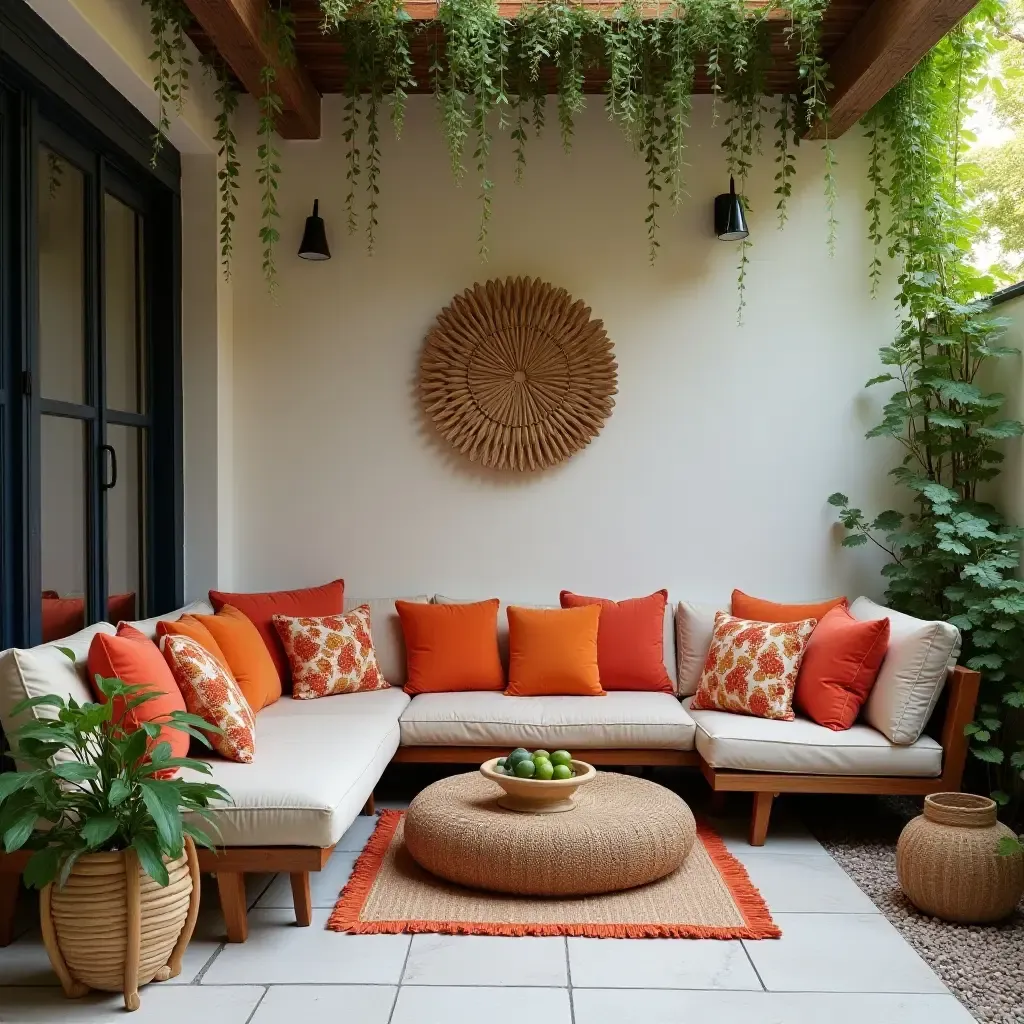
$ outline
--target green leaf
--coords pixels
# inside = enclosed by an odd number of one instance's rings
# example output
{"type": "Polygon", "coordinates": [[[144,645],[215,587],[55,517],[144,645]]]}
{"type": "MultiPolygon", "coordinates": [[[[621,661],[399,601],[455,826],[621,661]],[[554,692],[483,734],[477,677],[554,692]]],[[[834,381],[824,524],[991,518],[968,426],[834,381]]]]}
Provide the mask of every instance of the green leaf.
{"type": "Polygon", "coordinates": [[[1014,856],[1024,851],[1024,844],[1019,839],[1008,836],[1002,836],[997,843],[996,852],[1001,856],[1014,856]]]}
{"type": "Polygon", "coordinates": [[[835,492],[827,498],[828,504],[837,507],[849,506],[849,498],[845,495],[839,492],[835,492]]]}
{"type": "Polygon", "coordinates": [[[39,772],[23,772],[11,771],[0,775],[0,804],[4,801],[7,797],[28,785],[38,776],[39,772]]]}
{"type": "Polygon", "coordinates": [[[25,711],[38,706],[51,706],[60,709],[65,709],[65,702],[61,697],[54,694],[46,694],[35,697],[22,700],[15,704],[10,711],[10,716],[13,717],[21,714],[25,711]]]}
{"type": "Polygon", "coordinates": [[[874,377],[870,379],[865,383],[864,387],[869,388],[875,385],[898,379],[892,374],[886,373],[874,377]]]}
{"type": "Polygon", "coordinates": [[[1005,439],[1024,435],[1024,424],[1015,420],[1004,420],[978,428],[976,432],[979,436],[995,439],[1005,439]]]}
{"type": "Polygon", "coordinates": [[[32,834],[39,819],[38,811],[34,807],[30,808],[22,812],[6,830],[3,837],[6,852],[11,853],[21,848],[32,834]]]}
{"type": "Polygon", "coordinates": [[[82,837],[90,848],[95,848],[101,845],[114,835],[118,828],[118,819],[112,815],[100,815],[86,820],[81,827],[81,833],[82,837]]]}
{"type": "Polygon", "coordinates": [[[69,648],[61,646],[55,648],[73,663],[78,662],[74,651],[69,648]]]}
{"type": "Polygon", "coordinates": [[[842,546],[851,548],[861,546],[868,543],[868,538],[863,534],[858,533],[856,534],[851,534],[843,538],[842,542],[842,546]]]}
{"type": "Polygon", "coordinates": [[[988,746],[972,750],[975,757],[987,763],[994,764],[1002,764],[1004,760],[1004,752],[1000,748],[992,746],[988,746]]]}
{"type": "Polygon", "coordinates": [[[161,856],[160,851],[152,837],[144,833],[140,833],[133,838],[132,845],[138,855],[141,867],[158,885],[165,886],[169,883],[169,877],[161,856]]]}
{"type": "Polygon", "coordinates": [[[34,852],[27,863],[23,875],[26,885],[31,888],[41,889],[47,884],[53,881],[57,874],[62,850],[56,846],[46,846],[34,852]]]}
{"type": "Polygon", "coordinates": [[[119,777],[112,780],[108,793],[107,799],[108,805],[112,808],[119,806],[132,792],[132,787],[122,778],[119,777]]]}
{"type": "Polygon", "coordinates": [[[146,780],[139,783],[144,803],[153,821],[163,848],[174,856],[180,850],[182,842],[182,823],[178,803],[177,791],[159,782],[146,780]]]}
{"type": "Polygon", "coordinates": [[[99,772],[95,764],[87,764],[77,761],[69,761],[56,764],[52,770],[57,777],[68,781],[76,782],[96,780],[99,772]]]}

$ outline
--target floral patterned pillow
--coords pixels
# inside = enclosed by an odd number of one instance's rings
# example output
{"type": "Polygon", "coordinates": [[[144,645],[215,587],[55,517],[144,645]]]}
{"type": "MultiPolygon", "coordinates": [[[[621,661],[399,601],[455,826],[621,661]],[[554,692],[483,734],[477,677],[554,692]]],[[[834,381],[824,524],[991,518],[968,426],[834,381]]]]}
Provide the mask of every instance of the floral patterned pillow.
{"type": "Polygon", "coordinates": [[[384,689],[390,687],[380,673],[370,630],[370,611],[368,605],[362,605],[345,614],[315,617],[274,615],[273,620],[288,657],[292,672],[292,697],[298,699],[312,699],[332,695],[384,689]]]}
{"type": "Polygon", "coordinates": [[[788,721],[795,719],[792,705],[798,671],[808,639],[817,623],[816,618],[776,624],[736,618],[724,612],[717,612],[713,637],[696,694],[691,703],[692,710],[718,710],[788,721]]]}
{"type": "Polygon", "coordinates": [[[252,763],[255,752],[255,717],[238,684],[225,670],[220,662],[194,639],[184,635],[165,635],[161,640],[161,648],[183,698],[187,710],[223,730],[209,735],[212,748],[222,756],[235,762],[252,763]]]}

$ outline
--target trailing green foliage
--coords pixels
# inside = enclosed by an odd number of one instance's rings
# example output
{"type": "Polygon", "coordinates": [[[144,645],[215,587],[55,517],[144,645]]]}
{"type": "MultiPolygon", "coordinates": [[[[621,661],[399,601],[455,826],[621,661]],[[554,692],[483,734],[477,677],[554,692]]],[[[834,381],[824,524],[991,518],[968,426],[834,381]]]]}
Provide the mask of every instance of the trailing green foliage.
{"type": "Polygon", "coordinates": [[[840,493],[830,498],[848,532],[843,544],[852,547],[873,543],[886,552],[887,600],[893,607],[921,617],[947,619],[964,633],[962,663],[982,673],[983,685],[977,720],[968,727],[973,752],[985,770],[995,797],[1005,803],[1024,767],[1024,746],[1010,741],[1004,724],[1007,710],[1024,707],[1024,583],[1018,576],[1023,530],[1008,523],[986,499],[985,485],[1000,473],[1003,442],[1024,434],[1024,424],[1000,415],[1005,396],[987,389],[985,367],[1018,351],[1001,343],[1007,321],[993,316],[983,297],[994,291],[995,279],[975,269],[964,257],[980,227],[972,208],[972,174],[965,173],[966,117],[984,79],[992,46],[991,19],[1002,8],[998,0],[984,0],[974,14],[949,36],[870,114],[867,124],[872,137],[872,237],[881,236],[881,197],[888,196],[890,210],[889,249],[900,268],[898,299],[902,314],[896,339],[879,351],[884,370],[866,385],[892,388],[880,422],[866,436],[895,440],[905,453],[890,475],[907,491],[909,511],[888,510],[871,519],[840,493]]]}
{"type": "MultiPolygon", "coordinates": [[[[489,164],[495,133],[510,130],[516,182],[524,175],[528,137],[544,131],[548,92],[556,94],[559,135],[565,151],[571,150],[576,117],[585,107],[584,84],[588,68],[607,71],[606,109],[644,163],[648,198],[645,220],[650,258],[657,257],[663,204],[676,208],[686,199],[686,145],[695,76],[702,70],[711,84],[714,121],[725,107],[727,165],[743,188],[761,144],[767,50],[766,19],[781,12],[790,14],[787,36],[803,85],[800,95],[785,98],[781,106],[777,186],[780,227],[784,224],[795,171],[793,147],[809,123],[827,124],[827,64],[820,53],[821,19],[827,0],[775,0],[750,10],[744,0],[666,0],[655,15],[639,0],[624,0],[611,16],[604,16],[574,0],[528,0],[517,18],[501,18],[496,0],[440,0],[435,22],[413,27],[401,0],[320,0],[323,32],[340,40],[345,56],[346,79],[343,135],[346,146],[346,216],[349,232],[357,231],[359,195],[365,191],[367,248],[373,251],[377,222],[380,164],[379,110],[387,100],[396,134],[401,130],[407,95],[417,84],[409,48],[414,32],[429,32],[434,43],[430,77],[455,181],[463,181],[467,153],[471,155],[481,207],[478,246],[486,259],[494,184],[489,164]]],[[[264,246],[264,275],[273,286],[279,173],[273,123],[282,111],[272,66],[261,75],[258,172],[263,191],[260,235],[264,246]]],[[[169,103],[177,102],[176,69],[181,67],[180,24],[168,11],[179,9],[180,0],[143,0],[161,15],[153,21],[158,92],[169,103]]],[[[287,64],[293,57],[293,33],[287,0],[275,0],[265,34],[272,50],[287,64]]],[[[825,177],[830,246],[834,245],[835,163],[826,132],[825,177]]],[[[739,243],[740,305],[742,309],[749,240],[739,243]]]]}
{"type": "Polygon", "coordinates": [[[185,836],[212,849],[207,832],[182,819],[185,812],[209,819],[211,803],[230,799],[220,786],[159,775],[183,767],[210,775],[209,765],[199,760],[172,757],[169,742],[157,740],[163,727],[182,731],[209,746],[206,733],[220,731],[199,717],[176,710],[160,721],[129,729],[127,713],[159,696],[145,686],[126,685],[119,680],[96,677],[106,702],[81,704],[51,694],[23,701],[11,711],[15,716],[33,707],[53,708],[52,718],[27,722],[11,736],[13,755],[27,767],[0,775],[0,833],[6,853],[26,848],[34,851],[23,873],[27,885],[39,888],[54,880],[62,887],[79,857],[89,853],[134,849],[144,870],[160,885],[169,884],[164,859],[181,857],[185,836]]]}
{"type": "Polygon", "coordinates": [[[182,0],[142,0],[143,5],[150,9],[150,29],[155,48],[149,58],[156,66],[154,86],[158,102],[156,131],[153,136],[152,165],[156,166],[159,153],[169,132],[171,111],[182,113],[191,62],[185,47],[185,31],[190,20],[190,15],[182,0]]]}
{"type": "Polygon", "coordinates": [[[237,193],[239,188],[240,164],[237,153],[237,140],[233,127],[233,118],[238,106],[238,93],[234,80],[226,67],[220,62],[208,64],[217,81],[215,95],[218,105],[218,112],[216,116],[217,132],[214,139],[219,143],[218,155],[221,165],[218,171],[218,187],[220,203],[220,221],[219,226],[222,269],[226,280],[230,280],[233,251],[233,228],[236,218],[235,209],[238,205],[237,193]]]}

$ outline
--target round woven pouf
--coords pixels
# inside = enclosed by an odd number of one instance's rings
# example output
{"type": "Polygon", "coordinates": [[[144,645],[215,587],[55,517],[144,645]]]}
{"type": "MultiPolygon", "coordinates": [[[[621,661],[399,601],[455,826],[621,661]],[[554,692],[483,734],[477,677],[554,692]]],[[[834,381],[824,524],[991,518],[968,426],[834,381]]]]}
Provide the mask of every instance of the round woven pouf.
{"type": "Polygon", "coordinates": [[[404,841],[409,854],[429,872],[464,886],[523,895],[574,896],[611,892],[638,886],[662,878],[682,865],[695,840],[696,828],[692,812],[678,796],[661,786],[628,776],[601,771],[593,782],[577,791],[575,811],[566,814],[536,815],[503,809],[497,802],[503,790],[476,773],[455,776],[430,785],[413,800],[405,818],[404,841]]]}
{"type": "Polygon", "coordinates": [[[1015,909],[1024,891],[1024,856],[1019,852],[1009,856],[999,855],[997,848],[1000,838],[1014,836],[1012,830],[997,821],[997,807],[991,799],[971,794],[939,793],[925,797],[924,813],[907,824],[900,836],[897,846],[897,875],[903,891],[915,906],[924,913],[957,923],[986,923],[1004,918],[1015,909]]]}

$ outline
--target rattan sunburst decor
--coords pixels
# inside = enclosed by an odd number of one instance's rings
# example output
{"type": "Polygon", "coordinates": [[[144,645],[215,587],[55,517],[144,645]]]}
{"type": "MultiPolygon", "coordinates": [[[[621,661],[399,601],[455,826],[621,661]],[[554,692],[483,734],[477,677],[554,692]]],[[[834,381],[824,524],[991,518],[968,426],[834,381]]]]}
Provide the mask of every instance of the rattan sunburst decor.
{"type": "Polygon", "coordinates": [[[501,469],[534,470],[560,463],[584,447],[598,434],[612,410],[618,375],[612,347],[601,320],[591,319],[591,309],[562,290],[538,279],[508,278],[468,288],[441,311],[427,337],[420,364],[420,392],[426,411],[442,435],[459,451],[486,466],[501,469]]]}

